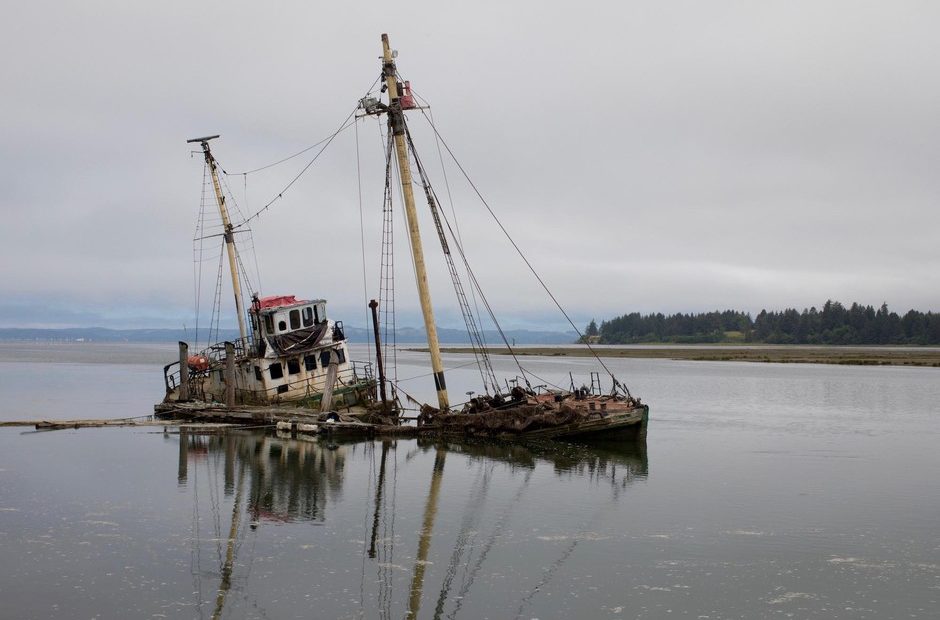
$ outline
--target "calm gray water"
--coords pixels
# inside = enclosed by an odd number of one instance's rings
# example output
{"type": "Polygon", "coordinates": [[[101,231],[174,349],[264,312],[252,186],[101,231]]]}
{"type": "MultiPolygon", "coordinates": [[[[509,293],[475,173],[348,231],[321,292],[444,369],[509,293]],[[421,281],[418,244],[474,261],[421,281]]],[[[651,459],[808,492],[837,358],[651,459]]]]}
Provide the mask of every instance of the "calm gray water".
{"type": "MultiPolygon", "coordinates": [[[[940,373],[937,369],[621,360],[609,360],[610,368],[652,407],[647,445],[596,448],[565,444],[530,446],[437,444],[414,441],[326,444],[243,431],[217,436],[182,436],[153,429],[91,429],[44,432],[0,428],[0,618],[407,618],[415,610],[419,618],[936,618],[940,604],[940,373]]],[[[146,416],[162,391],[161,365],[174,357],[174,347],[130,345],[0,345],[0,419],[146,416]]],[[[568,384],[567,370],[584,382],[592,363],[587,359],[524,358],[526,367],[545,382],[568,384]]],[[[421,355],[402,352],[397,373],[403,381],[429,372],[421,355]]],[[[475,387],[474,371],[466,366],[447,375],[453,399],[475,387]]],[[[427,376],[403,382],[416,397],[430,397],[427,376]]],[[[446,365],[462,366],[469,357],[449,354],[446,365]]],[[[512,363],[501,359],[497,368],[512,376],[512,363]]]]}

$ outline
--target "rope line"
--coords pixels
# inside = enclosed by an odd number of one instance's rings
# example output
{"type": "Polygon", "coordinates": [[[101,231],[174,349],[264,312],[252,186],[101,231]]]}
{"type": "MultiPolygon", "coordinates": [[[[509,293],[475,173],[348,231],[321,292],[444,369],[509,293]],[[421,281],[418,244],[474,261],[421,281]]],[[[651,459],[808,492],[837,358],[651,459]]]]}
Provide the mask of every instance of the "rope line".
{"type": "MultiPolygon", "coordinates": [[[[330,140],[335,136],[331,135],[293,154],[272,163],[250,170],[242,172],[229,173],[223,169],[222,173],[228,176],[245,176],[271,168],[286,162],[299,156],[330,140]]],[[[373,90],[381,78],[381,76],[373,82],[368,90],[366,96],[373,90]]]]}
{"type": "Polygon", "coordinates": [[[237,229],[246,225],[271,207],[275,203],[282,198],[284,193],[288,191],[307,171],[317,160],[324,151],[341,132],[355,124],[355,118],[356,107],[346,118],[338,129],[329,137],[316,154],[301,170],[278,194],[240,224],[233,226],[233,229],[237,229]],[[349,119],[353,119],[351,123],[349,119]]]}
{"type": "MultiPolygon", "coordinates": [[[[582,332],[575,324],[517,244],[478,189],[447,143],[440,134],[433,122],[421,108],[421,112],[459,170],[507,239],[550,298],[580,338],[584,338],[582,332]]],[[[585,339],[585,345],[617,386],[618,383],[613,373],[603,361],[592,346],[585,339]]]]}

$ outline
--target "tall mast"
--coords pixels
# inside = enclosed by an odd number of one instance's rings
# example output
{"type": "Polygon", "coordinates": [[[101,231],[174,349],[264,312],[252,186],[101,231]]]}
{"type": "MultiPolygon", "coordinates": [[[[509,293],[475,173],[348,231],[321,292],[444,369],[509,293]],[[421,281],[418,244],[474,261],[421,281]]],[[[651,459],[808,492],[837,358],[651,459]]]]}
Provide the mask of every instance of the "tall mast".
{"type": "Polygon", "coordinates": [[[239,276],[238,272],[236,251],[234,239],[234,232],[219,181],[216,161],[210,151],[209,141],[220,136],[216,135],[188,140],[187,143],[199,142],[202,147],[206,163],[210,170],[211,176],[224,231],[223,235],[227,252],[231,275],[241,342],[243,350],[247,347],[248,342],[239,276]]]}
{"type": "Polygon", "coordinates": [[[449,410],[449,405],[439,345],[431,302],[412,185],[412,179],[405,138],[405,122],[398,90],[397,72],[387,34],[382,34],[383,52],[383,71],[389,96],[388,116],[396,146],[396,154],[411,242],[412,252],[420,301],[425,325],[440,410],[443,412],[449,410]]]}

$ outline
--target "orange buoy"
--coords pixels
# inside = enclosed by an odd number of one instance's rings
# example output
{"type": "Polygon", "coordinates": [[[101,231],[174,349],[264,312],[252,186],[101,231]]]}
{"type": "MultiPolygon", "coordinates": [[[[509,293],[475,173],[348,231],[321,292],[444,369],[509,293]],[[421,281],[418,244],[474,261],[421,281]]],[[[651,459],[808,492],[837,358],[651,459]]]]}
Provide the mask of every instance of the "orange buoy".
{"type": "Polygon", "coordinates": [[[207,357],[203,355],[190,355],[187,359],[189,370],[201,372],[209,369],[209,361],[207,357]]]}

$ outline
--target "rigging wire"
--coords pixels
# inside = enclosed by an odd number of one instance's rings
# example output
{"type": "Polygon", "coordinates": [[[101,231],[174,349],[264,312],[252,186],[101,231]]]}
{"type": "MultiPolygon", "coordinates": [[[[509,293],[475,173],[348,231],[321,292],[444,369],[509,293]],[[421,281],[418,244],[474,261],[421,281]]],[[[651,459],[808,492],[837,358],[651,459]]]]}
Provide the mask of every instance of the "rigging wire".
{"type": "MultiPolygon", "coordinates": [[[[444,368],[444,371],[450,371],[459,369],[473,365],[477,365],[478,363],[476,360],[465,363],[451,366],[444,368]]],[[[435,374],[432,370],[432,372],[425,373],[402,379],[398,380],[401,382],[405,382],[421,378],[429,377],[435,374]]]]}
{"type": "MultiPolygon", "coordinates": [[[[299,156],[323,144],[332,140],[335,134],[324,138],[317,142],[293,154],[269,164],[264,165],[257,168],[242,172],[228,173],[223,168],[222,173],[228,176],[245,176],[271,168],[286,162],[299,156]]],[[[367,96],[375,87],[381,78],[380,75],[372,84],[367,91],[367,96]]]]}
{"type": "MultiPolygon", "coordinates": [[[[282,198],[284,193],[290,189],[307,171],[339,134],[357,123],[356,114],[360,107],[361,99],[342,122],[337,130],[328,137],[316,144],[282,161],[286,161],[320,145],[320,148],[314,156],[282,190],[262,207],[234,228],[240,228],[266,211],[276,202],[282,198]]],[[[380,78],[376,78],[367,91],[366,96],[374,89],[380,78]]],[[[243,174],[248,174],[283,162],[278,162],[243,174]]]]}
{"type": "Polygon", "coordinates": [[[200,308],[203,254],[204,246],[202,242],[204,231],[205,203],[207,180],[208,164],[204,163],[203,178],[200,202],[200,209],[196,224],[194,235],[194,263],[193,267],[194,273],[194,288],[195,314],[194,341],[198,345],[198,339],[200,308]],[[197,239],[199,241],[197,253],[196,243],[197,239]]]}
{"type": "Polygon", "coordinates": [[[219,261],[216,281],[216,285],[213,300],[213,309],[210,318],[209,330],[207,336],[206,349],[210,346],[213,341],[212,335],[214,324],[216,336],[214,340],[218,340],[220,314],[221,314],[221,295],[223,272],[224,252],[219,253],[219,261]]]}
{"type": "MultiPolygon", "coordinates": [[[[364,220],[361,165],[359,138],[359,126],[358,119],[356,119],[355,132],[357,184],[360,225],[360,241],[362,268],[363,302],[365,307],[366,323],[365,322],[367,332],[370,324],[371,314],[368,304],[367,269],[366,265],[365,238],[364,234],[365,230],[364,220]]],[[[375,343],[369,343],[369,338],[367,337],[367,347],[371,359],[372,357],[371,350],[375,343]]]]}
{"type": "MultiPolygon", "coordinates": [[[[525,370],[521,365],[515,353],[499,323],[473,271],[469,266],[469,262],[463,249],[462,245],[457,238],[445,213],[442,218],[457,248],[471,281],[471,285],[475,286],[486,309],[490,318],[497,330],[509,353],[513,358],[527,386],[532,388],[525,370]]],[[[495,388],[498,394],[500,388],[496,384],[495,388]]]]}
{"type": "Polygon", "coordinates": [[[283,197],[283,194],[289,190],[307,171],[317,160],[325,150],[340,133],[355,124],[355,114],[358,106],[346,117],[341,125],[327,140],[316,154],[283,189],[263,206],[239,224],[232,227],[235,229],[241,228],[269,209],[274,204],[283,197]]]}
{"type": "Polygon", "coordinates": [[[427,174],[418,156],[409,130],[405,124],[405,136],[413,158],[437,231],[443,252],[446,260],[462,315],[470,341],[474,356],[477,361],[485,391],[489,394],[489,385],[499,394],[499,386],[486,349],[467,299],[465,291],[454,263],[444,231],[441,225],[441,217],[437,205],[438,201],[428,179],[427,174]]]}
{"type": "MultiPolygon", "coordinates": [[[[456,212],[453,198],[445,165],[439,138],[435,135],[436,148],[439,158],[441,169],[449,204],[454,222],[454,228],[456,232],[456,239],[462,245],[462,237],[456,212]]],[[[476,314],[475,315],[478,322],[478,328],[483,347],[487,345],[484,328],[482,322],[482,317],[477,300],[475,288],[471,285],[470,292],[476,314]]],[[[419,96],[419,97],[427,106],[430,118],[433,123],[433,113],[428,102],[419,96]]]]}
{"type": "MultiPolygon", "coordinates": [[[[443,157],[439,136],[435,133],[435,143],[447,195],[456,233],[456,237],[459,243],[463,243],[453,197],[449,183],[449,179],[443,157]]],[[[479,322],[478,326],[484,346],[486,345],[485,333],[482,323],[482,315],[477,302],[475,289],[471,286],[470,291],[476,313],[476,317],[479,322]]],[[[412,91],[415,96],[422,101],[427,109],[431,121],[433,122],[433,111],[429,102],[417,93],[412,91]]]]}
{"type": "MultiPolygon", "coordinates": [[[[435,134],[439,137],[441,142],[453,161],[493,219],[545,291],[568,322],[582,340],[583,336],[581,331],[575,324],[554,295],[502,223],[469,176],[437,129],[433,122],[422,109],[422,114],[428,122],[435,134]]],[[[620,385],[613,373],[600,357],[594,348],[585,339],[585,344],[595,358],[613,380],[615,386],[620,385]]]]}

